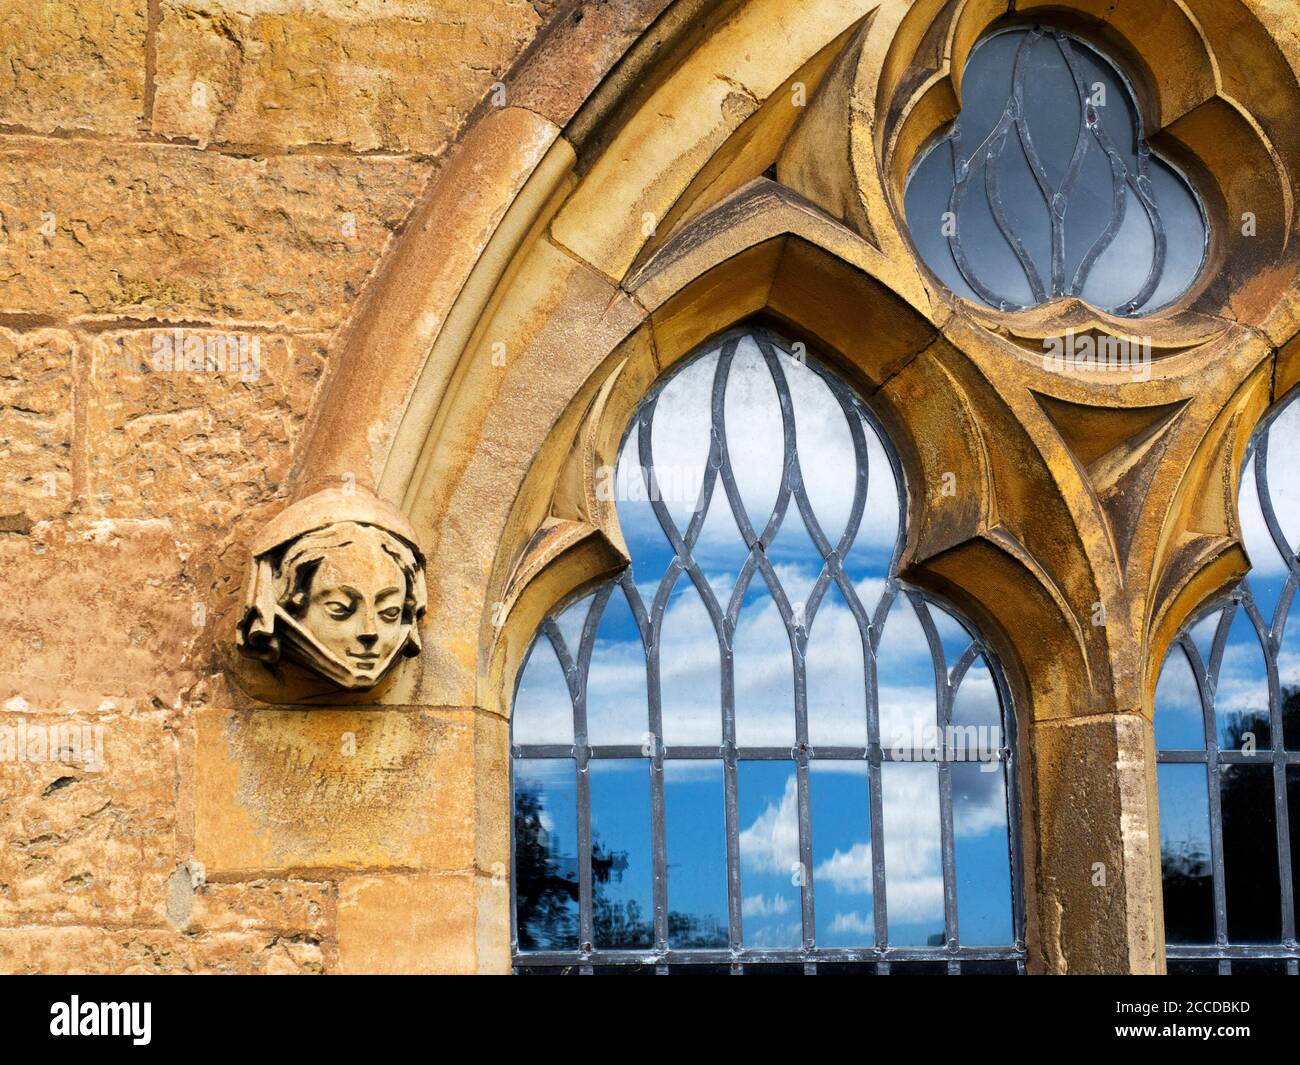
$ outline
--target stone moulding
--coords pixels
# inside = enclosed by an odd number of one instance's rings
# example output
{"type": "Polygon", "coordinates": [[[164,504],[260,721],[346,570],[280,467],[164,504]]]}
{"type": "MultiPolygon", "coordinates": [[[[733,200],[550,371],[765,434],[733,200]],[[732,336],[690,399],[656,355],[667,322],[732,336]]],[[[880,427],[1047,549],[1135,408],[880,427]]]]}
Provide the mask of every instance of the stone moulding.
{"type": "Polygon", "coordinates": [[[556,31],[519,71],[526,105],[483,111],[441,171],[357,313],[296,468],[296,499],[347,480],[400,508],[430,561],[423,654],[372,699],[379,705],[465,706],[507,719],[515,674],[539,617],[557,602],[617,570],[626,560],[615,512],[591,493],[593,472],[611,459],[635,403],[660,373],[717,332],[750,319],[768,319],[833,363],[879,416],[901,455],[911,510],[902,577],[950,601],[980,627],[1006,669],[1019,722],[1028,942],[1035,971],[1159,971],[1163,964],[1151,717],[1153,687],[1165,650],[1196,607],[1247,571],[1235,501],[1242,457],[1253,426],[1300,377],[1295,195],[1300,173],[1300,55],[1292,12],[1265,0],[1154,0],[1149,4],[983,0],[733,0],[648,6],[624,54],[602,54],[575,115],[571,92],[552,108],[536,95],[546,69],[572,68],[574,39],[556,31]],[[976,307],[945,292],[916,261],[900,209],[910,163],[960,107],[962,64],[981,34],[1005,20],[1056,19],[1124,64],[1162,152],[1192,174],[1205,199],[1213,238],[1202,279],[1174,306],[1143,319],[1115,319],[1068,298],[1015,314],[976,307]],[[1044,365],[1043,346],[1063,336],[1135,339],[1150,341],[1145,379],[1044,365]],[[1096,862],[1111,870],[1106,892],[1091,890],[1096,862]],[[1237,236],[1250,213],[1255,236],[1237,236]]]}

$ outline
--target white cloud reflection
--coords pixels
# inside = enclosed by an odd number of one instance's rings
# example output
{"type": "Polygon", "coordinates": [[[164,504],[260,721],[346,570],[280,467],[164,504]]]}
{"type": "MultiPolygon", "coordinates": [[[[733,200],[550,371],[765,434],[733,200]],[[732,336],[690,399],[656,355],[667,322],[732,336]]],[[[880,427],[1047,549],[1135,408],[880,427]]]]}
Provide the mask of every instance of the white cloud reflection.
{"type": "MultiPolygon", "coordinates": [[[[891,920],[904,922],[943,919],[943,884],[937,774],[932,764],[900,764],[886,766],[882,775],[882,790],[888,908],[891,920]]],[[[740,849],[743,872],[789,877],[799,864],[797,784],[792,772],[778,801],[769,802],[740,834],[740,849]]],[[[813,882],[820,889],[827,885],[838,895],[873,895],[871,840],[862,837],[844,849],[839,848],[813,868],[813,882]]],[[[989,776],[987,785],[955,807],[954,830],[958,836],[976,836],[1006,825],[1005,799],[999,778],[989,776]]]]}
{"type": "MultiPolygon", "coordinates": [[[[1221,720],[1238,715],[1266,714],[1268,710],[1267,674],[1260,639],[1242,609],[1236,611],[1214,688],[1214,711],[1221,720]]],[[[1289,567],[1267,527],[1260,500],[1254,459],[1245,468],[1238,501],[1244,541],[1251,565],[1248,581],[1266,625],[1275,624],[1273,614],[1289,567]]],[[[1198,747],[1203,744],[1202,709],[1194,674],[1181,649],[1175,644],[1163,664],[1155,695],[1157,742],[1164,747],[1198,747]]],[[[1282,534],[1293,548],[1300,543],[1300,481],[1291,474],[1295,456],[1300,452],[1300,403],[1293,399],[1267,427],[1269,494],[1282,534]]],[[[1282,688],[1300,686],[1300,625],[1293,606],[1276,660],[1282,688]]],[[[1220,609],[1206,616],[1193,627],[1190,635],[1208,668],[1214,637],[1223,613],[1220,609]]]]}
{"type": "MultiPolygon", "coordinates": [[[[718,636],[695,587],[683,576],[682,590],[672,598],[663,618],[660,646],[660,679],[666,745],[709,745],[721,742],[721,674],[718,636]]],[[[755,746],[789,745],[794,739],[793,651],[775,602],[765,593],[741,610],[733,643],[735,699],[739,743],[755,746]]],[[[825,746],[863,746],[866,736],[863,650],[857,622],[841,598],[824,600],[812,623],[807,661],[810,727],[813,743],[825,746]]],[[[877,657],[878,696],[882,744],[889,747],[935,721],[935,687],[929,645],[911,604],[899,597],[886,620],[877,657]]],[[[635,633],[625,640],[596,639],[588,681],[588,726],[593,743],[639,743],[648,731],[645,650],[635,633]]],[[[572,711],[567,688],[551,645],[543,635],[534,647],[522,677],[514,712],[515,743],[572,743],[572,711]]],[[[979,667],[968,674],[960,692],[958,721],[998,721],[996,694],[987,671],[979,667]]],[[[868,577],[853,586],[869,612],[873,611],[883,589],[883,580],[868,577]]],[[[812,577],[781,566],[782,583],[811,585],[812,577]]],[[[716,586],[728,587],[728,578],[718,574],[716,586]]],[[[577,632],[580,624],[561,626],[577,632]]]]}
{"type": "MultiPolygon", "coordinates": [[[[782,416],[771,376],[753,339],[745,338],[739,345],[729,374],[724,414],[732,470],[753,527],[761,533],[778,495],[784,460],[782,416]]],[[[805,488],[821,528],[834,543],[848,525],[857,466],[850,430],[841,406],[817,372],[786,356],[780,360],[792,396],[797,444],[805,488]]],[[[653,464],[668,510],[678,531],[684,532],[698,502],[670,492],[673,485],[690,486],[701,482],[710,451],[712,390],[718,358],[709,355],[686,366],[665,385],[657,401],[651,435],[653,464]]],[[[870,424],[863,421],[869,488],[858,540],[888,552],[897,536],[899,517],[898,489],[887,455],[870,424]]],[[[721,483],[717,484],[695,554],[707,569],[743,558],[743,545],[721,483]]],[[[635,499],[618,504],[620,523],[627,543],[659,542],[664,535],[649,503],[635,499]]],[[[639,464],[638,431],[632,431],[620,457],[616,485],[637,485],[639,464]]],[[[777,542],[798,535],[799,517],[793,502],[777,542]]]]}
{"type": "MultiPolygon", "coordinates": [[[[664,612],[659,643],[659,672],[664,742],[672,746],[721,744],[721,676],[719,637],[698,591],[685,573],[678,578],[664,612]]],[[[937,775],[933,764],[889,764],[882,772],[890,921],[942,921],[943,899],[937,775]]],[[[743,746],[787,747],[794,742],[793,655],[785,623],[761,575],[754,575],[732,639],[737,740],[743,746]]],[[[757,945],[797,945],[800,926],[781,919],[798,910],[798,888],[789,880],[800,859],[794,771],[767,797],[742,794],[741,857],[747,892],[742,900],[746,940],[757,945]]],[[[806,666],[810,738],[815,747],[866,745],[866,672],[860,625],[834,585],[810,622],[806,666]]],[[[840,404],[816,372],[783,357],[794,408],[797,439],[807,493],[824,535],[837,542],[849,519],[858,469],[850,429],[840,404]]],[[[725,406],[728,440],[737,484],[752,524],[761,531],[777,496],[783,463],[782,423],[775,389],[755,343],[746,337],[733,362],[725,406]]],[[[881,743],[890,749],[936,723],[935,670],[925,633],[909,600],[899,595],[885,622],[875,662],[881,743]]],[[[616,631],[601,623],[588,676],[588,725],[591,743],[641,743],[648,734],[646,651],[630,621],[616,631]]],[[[653,422],[653,457],[664,487],[697,484],[709,453],[711,397],[717,358],[700,358],[675,375],[659,394],[653,422]]],[[[869,477],[866,511],[847,561],[853,590],[870,618],[881,600],[900,521],[898,490],[886,453],[870,424],[862,421],[869,477]]],[[[514,743],[567,744],[573,740],[572,709],[567,687],[548,640],[539,638],[524,669],[514,708],[514,743]]],[[[720,482],[693,554],[724,612],[747,552],[720,482]]],[[[619,498],[619,519],[631,552],[637,591],[649,612],[671,550],[648,501],[619,498]]],[[[768,555],[780,585],[797,611],[810,595],[823,563],[792,502],[768,555]]],[[[814,866],[820,895],[869,898],[872,892],[871,842],[851,837],[814,866]]],[[[974,837],[1007,823],[1001,772],[974,775],[954,804],[954,831],[974,837]]],[[[981,659],[965,677],[954,712],[957,723],[999,725],[1000,711],[992,678],[981,659]]],[[[932,607],[949,669],[969,641],[954,619],[932,607]]],[[[869,939],[873,927],[857,906],[834,915],[830,930],[869,939]]],[[[631,433],[621,455],[616,485],[637,484],[638,433],[631,433]]],[[[686,530],[696,502],[679,492],[664,499],[678,532],[686,530]]],[[[560,625],[573,653],[586,610],[586,601],[569,609],[560,625]]],[[[818,771],[861,770],[861,763],[819,761],[818,771]]],[[[716,772],[715,764],[674,762],[674,771],[716,772]]],[[[610,602],[626,614],[619,589],[610,602]]]]}
{"type": "MultiPolygon", "coordinates": [[[[1300,455],[1300,403],[1294,398],[1274,419],[1267,428],[1269,476],[1269,495],[1280,527],[1292,550],[1300,544],[1300,483],[1294,475],[1295,456],[1300,455]]],[[[1244,540],[1252,565],[1252,573],[1261,576],[1280,576],[1286,572],[1286,564],[1268,530],[1260,504],[1253,460],[1244,473],[1239,501],[1244,540]]]]}

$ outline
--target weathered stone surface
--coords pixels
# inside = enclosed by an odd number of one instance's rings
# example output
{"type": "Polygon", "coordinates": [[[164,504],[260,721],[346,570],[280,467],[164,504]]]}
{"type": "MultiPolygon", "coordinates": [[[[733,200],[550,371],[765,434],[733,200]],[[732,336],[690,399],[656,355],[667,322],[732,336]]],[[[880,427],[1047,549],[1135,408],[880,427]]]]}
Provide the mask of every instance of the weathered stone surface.
{"type": "Polygon", "coordinates": [[[69,3],[64,0],[34,0],[28,3],[7,3],[0,12],[0,40],[3,44],[4,62],[0,64],[0,123],[37,132],[84,130],[121,135],[133,133],[144,114],[146,60],[147,0],[97,0],[93,3],[69,3]]]}
{"type": "Polygon", "coordinates": [[[495,714],[481,712],[476,715],[475,746],[475,768],[477,828],[476,833],[476,864],[480,871],[496,877],[508,874],[510,860],[510,840],[513,805],[510,784],[510,723],[495,714]]]}
{"type": "Polygon", "coordinates": [[[485,975],[502,975],[510,973],[512,964],[511,930],[512,926],[512,899],[508,874],[494,873],[487,876],[480,875],[476,880],[477,896],[477,920],[476,937],[477,973],[485,975]]]}
{"type": "MultiPolygon", "coordinates": [[[[634,43],[670,5],[670,0],[622,0],[616,3],[586,1],[575,5],[548,27],[545,38],[512,75],[507,88],[508,103],[534,111],[562,126],[570,120],[595,88],[634,43]]],[[[549,17],[556,5],[552,1],[543,15],[549,17]]],[[[635,72],[629,72],[627,78],[635,78],[635,72]]]]}
{"type": "Polygon", "coordinates": [[[165,519],[183,539],[225,531],[253,507],[283,491],[294,444],[327,364],[326,338],[185,329],[106,332],[93,338],[86,412],[88,470],[82,512],[93,516],[165,519]]]}
{"type": "Polygon", "coordinates": [[[1037,861],[1041,873],[1030,909],[1042,923],[1029,933],[1037,954],[1030,962],[1036,971],[1056,974],[1111,972],[1153,973],[1163,971],[1163,945],[1160,940],[1161,906],[1155,799],[1155,768],[1151,725],[1138,715],[1118,714],[1089,720],[1037,723],[1030,738],[1035,752],[1037,861]]]}
{"type": "Polygon", "coordinates": [[[153,114],[154,132],[208,142],[266,145],[336,144],[363,151],[376,149],[433,153],[443,148],[466,116],[531,40],[541,20],[527,0],[496,0],[488,16],[476,0],[337,0],[328,4],[305,0],[162,0],[158,40],[158,82],[153,114]]]}
{"type": "Polygon", "coordinates": [[[470,875],[424,876],[366,876],[346,879],[340,884],[338,910],[339,973],[434,974],[464,974],[476,971],[476,878],[470,875]]]}
{"type": "Polygon", "coordinates": [[[527,467],[561,412],[608,350],[637,326],[645,312],[593,270],[566,255],[549,242],[539,240],[513,279],[511,300],[504,302],[479,336],[479,347],[464,357],[462,383],[444,416],[448,443],[422,473],[410,518],[426,542],[429,555],[446,561],[429,569],[429,626],[445,634],[426,656],[421,700],[439,704],[471,704],[477,701],[477,674],[481,651],[479,627],[486,607],[484,599],[501,530],[527,467]],[[504,345],[505,366],[493,363],[492,344],[504,345]]]}
{"type": "Polygon", "coordinates": [[[346,870],[392,869],[465,870],[474,863],[474,724],[472,711],[321,710],[236,712],[208,709],[196,712],[195,799],[195,855],[211,878],[232,878],[332,868],[346,870]]]}
{"type": "Polygon", "coordinates": [[[276,932],[257,930],[186,935],[167,929],[106,929],[87,927],[34,927],[0,928],[0,974],[68,973],[151,974],[201,973],[222,974],[317,974],[324,971],[326,954],[323,945],[309,937],[282,936],[276,932]]]}
{"type": "Polygon", "coordinates": [[[248,546],[251,556],[245,583],[247,591],[235,626],[237,653],[224,658],[233,680],[254,676],[255,696],[276,703],[313,702],[323,694],[383,692],[391,676],[422,651],[420,628],[426,609],[426,586],[422,555],[415,532],[400,509],[353,485],[320,492],[295,502],[262,528],[248,546]],[[273,691],[266,682],[283,679],[291,667],[311,675],[306,688],[290,682],[273,691]]]}
{"type": "Polygon", "coordinates": [[[66,331],[45,329],[29,332],[0,329],[0,532],[27,532],[33,523],[65,513],[72,502],[73,484],[74,378],[75,338],[66,331]]]}
{"type": "Polygon", "coordinates": [[[0,209],[9,238],[0,244],[0,312],[68,316],[116,314],[169,321],[203,319],[277,322],[290,329],[331,329],[345,317],[393,230],[400,225],[430,170],[425,164],[382,158],[304,157],[239,158],[172,146],[10,138],[0,141],[0,209]]]}
{"type": "Polygon", "coordinates": [[[160,924],[166,899],[166,882],[175,864],[176,740],[168,728],[169,712],[105,702],[102,711],[66,714],[53,707],[17,709],[22,703],[11,699],[0,716],[0,924],[160,924]]]}
{"type": "Polygon", "coordinates": [[[474,322],[448,319],[473,270],[501,231],[506,213],[541,170],[545,171],[544,190],[532,195],[545,198],[574,159],[562,141],[557,144],[558,127],[525,109],[510,107],[490,112],[465,136],[414,212],[375,284],[369,310],[347,334],[339,353],[340,371],[322,400],[321,421],[307,446],[310,472],[299,490],[305,496],[349,472],[363,488],[377,486],[382,470],[401,453],[393,444],[409,405],[434,410],[453,370],[448,364],[474,322]],[[344,425],[359,415],[365,424],[361,432],[343,432],[344,425]]]}
{"type": "Polygon", "coordinates": [[[258,880],[249,882],[203,884],[192,893],[192,905],[185,929],[215,932],[256,930],[277,932],[286,937],[296,937],[305,942],[312,940],[320,941],[333,936],[336,910],[336,892],[333,883],[290,880],[258,880]]]}
{"type": "Polygon", "coordinates": [[[0,644],[0,703],[16,695],[34,707],[96,709],[104,700],[155,699],[171,708],[182,690],[194,681],[187,662],[188,648],[201,630],[196,614],[197,594],[187,576],[188,549],[163,521],[103,520],[84,524],[41,522],[27,535],[0,535],[0,629],[6,637],[0,644]]]}
{"type": "Polygon", "coordinates": [[[866,0],[851,0],[795,9],[779,0],[756,0],[736,7],[731,18],[720,19],[709,34],[671,74],[654,87],[646,105],[630,117],[591,164],[585,180],[556,216],[551,228],[552,238],[615,280],[624,277],[642,247],[692,179],[737,128],[780,86],[789,72],[800,67],[830,41],[878,5],[866,0]],[[772,53],[779,39],[780,60],[772,53]]]}

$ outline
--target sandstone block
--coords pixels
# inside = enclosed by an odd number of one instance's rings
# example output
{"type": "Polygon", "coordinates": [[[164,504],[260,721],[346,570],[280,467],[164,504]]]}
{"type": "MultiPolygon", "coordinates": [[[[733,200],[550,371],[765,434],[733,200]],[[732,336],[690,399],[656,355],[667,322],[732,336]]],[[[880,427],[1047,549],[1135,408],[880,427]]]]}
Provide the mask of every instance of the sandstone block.
{"type": "Polygon", "coordinates": [[[167,713],[137,708],[114,709],[109,703],[102,712],[79,713],[0,711],[0,920],[0,924],[99,924],[160,923],[164,911],[167,879],[175,864],[176,742],[166,727],[167,713]]]}
{"type": "Polygon", "coordinates": [[[103,333],[94,338],[86,409],[88,482],[83,505],[94,516],[167,519],[179,533],[210,536],[229,529],[253,507],[283,491],[295,442],[326,364],[326,339],[243,332],[177,329],[103,333]]]}
{"type": "Polygon", "coordinates": [[[244,158],[174,146],[13,137],[0,141],[0,210],[9,238],[0,244],[0,312],[66,317],[120,315],[136,318],[272,322],[294,331],[333,329],[347,314],[390,237],[401,224],[429,173],[428,165],[383,158],[285,156],[244,158]]]}
{"type": "Polygon", "coordinates": [[[339,901],[339,971],[344,973],[425,974],[466,974],[476,971],[476,878],[468,875],[426,876],[371,876],[350,878],[341,882],[339,901]]]}
{"type": "Polygon", "coordinates": [[[331,883],[293,880],[259,880],[246,882],[202,884],[193,894],[187,929],[209,932],[225,932],[257,930],[278,932],[285,937],[322,940],[333,935],[335,911],[335,889],[331,883]]]}
{"type": "Polygon", "coordinates": [[[324,869],[470,869],[474,860],[474,712],[322,709],[241,712],[207,709],[196,712],[195,797],[195,856],[213,880],[324,869]]]}
{"type": "Polygon", "coordinates": [[[169,929],[109,929],[85,927],[44,927],[0,928],[0,974],[64,973],[69,974],[169,974],[192,973],[229,974],[318,974],[325,970],[325,954],[321,944],[307,938],[285,937],[266,931],[241,931],[187,936],[169,929]]]}
{"type": "Polygon", "coordinates": [[[156,699],[164,708],[173,706],[181,691],[194,681],[186,657],[201,630],[200,598],[185,574],[190,547],[178,541],[167,524],[159,521],[118,521],[106,519],[81,526],[42,521],[27,535],[0,535],[0,630],[7,636],[0,646],[0,702],[17,697],[33,707],[62,712],[64,708],[97,709],[105,700],[156,699]]]}
{"type": "Polygon", "coordinates": [[[74,357],[76,343],[71,333],[47,328],[30,332],[0,329],[0,436],[0,532],[28,532],[34,523],[64,514],[72,502],[72,458],[74,422],[74,357]]]}
{"type": "Polygon", "coordinates": [[[6,4],[0,12],[0,41],[4,42],[5,63],[0,64],[0,123],[46,133],[61,130],[90,130],[98,133],[122,135],[134,133],[144,114],[147,0],[98,0],[94,3],[69,3],[64,0],[36,0],[27,4],[6,4]]]}
{"type": "Polygon", "coordinates": [[[157,133],[205,142],[268,145],[338,144],[360,151],[383,150],[436,154],[453,137],[466,116],[532,39],[540,20],[527,0],[496,0],[489,13],[473,0],[441,0],[437,3],[360,0],[327,4],[298,0],[163,0],[158,35],[158,74],[152,126],[157,133]]]}

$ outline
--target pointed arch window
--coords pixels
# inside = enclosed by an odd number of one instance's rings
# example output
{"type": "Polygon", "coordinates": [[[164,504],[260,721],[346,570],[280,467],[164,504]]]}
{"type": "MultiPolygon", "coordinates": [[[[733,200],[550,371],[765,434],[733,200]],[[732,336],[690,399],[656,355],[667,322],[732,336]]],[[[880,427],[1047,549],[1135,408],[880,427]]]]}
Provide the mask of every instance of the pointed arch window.
{"type": "Polygon", "coordinates": [[[906,511],[901,470],[873,416],[834,373],[763,329],[749,329],[719,337],[657,382],[634,416],[615,470],[606,472],[632,562],[620,576],[554,611],[541,625],[518,679],[512,719],[514,959],[519,972],[721,970],[1023,972],[1011,714],[1006,686],[989,651],[968,625],[896,577],[906,511]]]}
{"type": "Polygon", "coordinates": [[[1170,973],[1300,974],[1300,952],[1296,945],[1297,826],[1300,822],[1300,613],[1295,606],[1300,580],[1300,492],[1287,464],[1300,448],[1300,404],[1295,397],[1255,434],[1247,455],[1239,498],[1243,536],[1253,570],[1226,601],[1212,604],[1181,635],[1167,655],[1156,690],[1155,709],[1166,942],[1170,973]]]}

